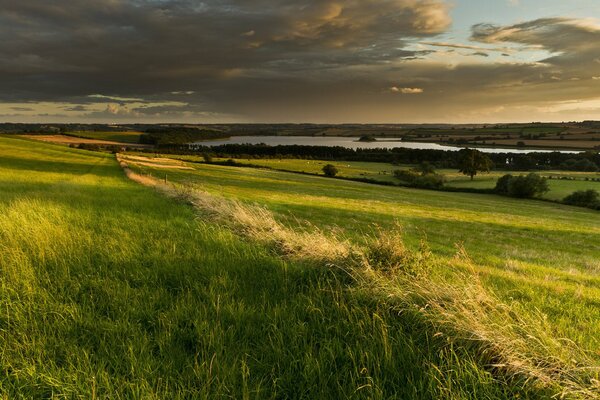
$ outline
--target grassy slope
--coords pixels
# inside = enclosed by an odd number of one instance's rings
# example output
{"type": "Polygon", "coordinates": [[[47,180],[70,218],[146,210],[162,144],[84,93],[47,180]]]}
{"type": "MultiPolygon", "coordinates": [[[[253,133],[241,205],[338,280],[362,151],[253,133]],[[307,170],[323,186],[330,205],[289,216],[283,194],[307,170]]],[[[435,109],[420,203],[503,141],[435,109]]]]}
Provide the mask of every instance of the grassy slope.
{"type": "MultiPolygon", "coordinates": [[[[406,166],[401,167],[383,163],[355,162],[335,162],[312,160],[288,159],[245,159],[237,161],[244,163],[263,166],[286,171],[297,171],[318,174],[322,174],[322,167],[329,162],[338,168],[340,176],[355,178],[366,178],[389,182],[398,182],[393,176],[393,170],[403,168],[410,168],[406,166]]],[[[600,182],[590,181],[585,181],[584,178],[600,178],[600,173],[571,172],[563,171],[545,171],[537,173],[543,176],[562,177],[574,178],[576,180],[567,180],[553,179],[549,181],[550,191],[543,197],[552,200],[561,200],[568,195],[577,190],[595,189],[600,191],[600,182]]],[[[468,177],[452,169],[441,169],[437,171],[444,175],[448,181],[447,186],[453,187],[490,189],[495,187],[497,179],[508,172],[516,176],[521,172],[497,171],[477,175],[473,181],[468,177]]],[[[186,158],[190,160],[199,160],[199,157],[183,157],[178,158],[186,158]]]]}
{"type": "MultiPolygon", "coordinates": [[[[538,397],[517,385],[502,385],[476,364],[468,353],[445,344],[409,315],[399,315],[361,292],[349,291],[337,275],[325,269],[284,262],[258,246],[243,242],[224,229],[197,219],[191,209],[125,179],[112,156],[21,140],[0,137],[0,310],[1,365],[0,392],[10,398],[217,398],[475,398],[538,397]]],[[[216,179],[235,176],[239,171],[219,168],[202,171],[216,179]]]]}
{"type": "Polygon", "coordinates": [[[125,131],[121,132],[116,132],[108,131],[110,132],[87,131],[68,132],[67,135],[69,135],[84,138],[120,142],[123,143],[139,143],[139,140],[142,133],[140,132],[125,131]]]}
{"type": "MultiPolygon", "coordinates": [[[[494,289],[506,302],[517,301],[533,309],[537,308],[546,313],[557,336],[570,338],[590,351],[596,351],[600,345],[597,333],[600,310],[597,306],[600,301],[600,220],[598,212],[543,202],[505,198],[497,196],[438,192],[386,187],[264,170],[197,164],[189,164],[195,171],[168,171],[169,180],[202,185],[205,190],[266,205],[283,219],[293,222],[295,218],[306,219],[325,229],[342,229],[352,238],[359,241],[377,224],[387,229],[398,223],[403,227],[409,242],[415,245],[421,237],[427,237],[435,253],[444,259],[451,259],[456,253],[455,243],[461,243],[476,263],[488,286],[494,289]]],[[[145,171],[164,176],[164,171],[158,172],[146,167],[145,171]]]]}

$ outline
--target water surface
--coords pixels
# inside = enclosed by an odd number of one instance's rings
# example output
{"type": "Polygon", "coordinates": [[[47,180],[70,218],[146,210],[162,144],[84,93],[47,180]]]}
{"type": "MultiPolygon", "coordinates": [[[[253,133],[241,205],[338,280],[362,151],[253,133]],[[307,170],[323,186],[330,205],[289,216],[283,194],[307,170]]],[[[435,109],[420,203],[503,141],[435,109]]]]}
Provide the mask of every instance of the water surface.
{"type": "MultiPolygon", "coordinates": [[[[326,146],[330,147],[339,146],[354,149],[365,149],[384,148],[388,149],[397,148],[422,149],[445,150],[451,150],[456,151],[465,147],[445,145],[434,143],[414,142],[404,141],[400,138],[383,138],[373,142],[360,142],[357,137],[346,137],[330,136],[326,137],[318,136],[314,137],[310,136],[232,136],[231,138],[197,142],[193,144],[212,146],[216,146],[228,144],[264,144],[272,146],[283,145],[293,145],[326,146]]],[[[515,149],[511,148],[489,147],[477,147],[478,150],[488,153],[520,153],[543,152],[550,152],[557,151],[563,153],[578,153],[578,151],[557,150],[515,149]]]]}

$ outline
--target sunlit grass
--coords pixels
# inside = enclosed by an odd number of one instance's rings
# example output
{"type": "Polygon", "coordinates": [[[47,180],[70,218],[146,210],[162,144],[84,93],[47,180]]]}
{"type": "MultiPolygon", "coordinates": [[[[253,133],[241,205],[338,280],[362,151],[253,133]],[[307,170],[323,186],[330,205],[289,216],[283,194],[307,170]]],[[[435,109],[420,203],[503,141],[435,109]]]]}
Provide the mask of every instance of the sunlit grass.
{"type": "MultiPolygon", "coordinates": [[[[303,172],[322,175],[323,166],[330,163],[336,166],[339,171],[339,176],[350,178],[366,178],[385,182],[400,183],[393,175],[394,170],[412,168],[407,165],[400,166],[384,163],[333,161],[290,159],[284,158],[280,159],[236,159],[237,162],[267,167],[279,170],[303,172]]],[[[551,200],[560,200],[575,191],[580,190],[595,189],[600,191],[600,181],[585,180],[591,178],[600,180],[600,172],[543,171],[538,171],[540,175],[554,178],[549,181],[550,190],[542,196],[551,200]],[[574,178],[572,179],[559,179],[561,178],[574,178]]],[[[515,175],[523,174],[526,172],[496,170],[488,173],[479,173],[472,182],[470,177],[463,175],[455,169],[440,169],[436,171],[444,175],[447,180],[447,186],[459,188],[493,189],[501,176],[508,173],[515,175]]],[[[195,161],[203,160],[197,156],[175,156],[180,159],[195,161]]],[[[225,161],[218,158],[214,161],[225,161]]]]}
{"type": "MultiPolygon", "coordinates": [[[[126,179],[112,155],[80,151],[58,146],[0,137],[0,351],[0,392],[8,398],[346,398],[481,398],[541,397],[546,393],[519,380],[505,381],[480,364],[470,349],[457,347],[433,333],[418,314],[402,314],[358,286],[356,291],[343,273],[317,264],[285,261],[260,244],[240,238],[227,227],[199,218],[192,208],[126,179]]],[[[215,168],[213,182],[241,171],[215,168]]],[[[182,180],[202,176],[181,175],[182,180]]],[[[274,183],[286,180],[273,176],[274,183]]]]}
{"type": "MultiPolygon", "coordinates": [[[[293,224],[298,219],[306,219],[322,229],[341,229],[353,240],[359,242],[377,225],[388,229],[398,224],[403,228],[407,242],[415,247],[421,238],[427,238],[435,254],[449,261],[455,256],[457,243],[462,245],[473,260],[486,285],[506,301],[516,301],[525,306],[541,310],[547,315],[556,334],[572,340],[594,353],[600,344],[597,333],[600,311],[597,306],[600,296],[600,220],[596,211],[537,201],[512,199],[491,195],[439,192],[387,187],[265,170],[189,163],[195,170],[168,171],[169,181],[199,185],[203,190],[233,198],[261,204],[276,212],[279,219],[293,224]]],[[[139,167],[145,173],[158,173],[149,167],[139,167]]]]}

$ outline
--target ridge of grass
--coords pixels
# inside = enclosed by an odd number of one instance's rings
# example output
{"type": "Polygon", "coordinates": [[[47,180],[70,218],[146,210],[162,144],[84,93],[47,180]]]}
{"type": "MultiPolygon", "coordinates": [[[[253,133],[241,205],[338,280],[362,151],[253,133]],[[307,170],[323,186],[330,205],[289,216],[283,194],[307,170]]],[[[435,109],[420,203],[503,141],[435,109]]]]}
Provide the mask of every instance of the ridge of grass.
{"type": "Polygon", "coordinates": [[[263,207],[245,205],[237,201],[217,197],[190,185],[177,185],[164,183],[160,180],[131,171],[125,161],[120,163],[132,180],[153,187],[170,196],[186,199],[203,215],[207,213],[217,222],[225,225],[242,235],[272,248],[280,255],[341,269],[357,284],[349,289],[377,299],[385,307],[390,307],[400,314],[408,313],[423,326],[457,346],[469,349],[479,364],[510,381],[532,386],[537,390],[553,392],[558,396],[572,398],[598,398],[600,394],[598,382],[598,369],[591,358],[572,342],[554,338],[543,316],[515,304],[504,304],[482,284],[469,258],[461,248],[452,266],[461,270],[457,280],[467,283],[459,285],[430,277],[428,272],[433,268],[428,247],[422,244],[420,251],[414,252],[404,246],[401,235],[394,231],[390,232],[379,231],[379,235],[369,242],[366,249],[358,247],[345,239],[325,234],[313,227],[307,232],[285,226],[263,207]]]}

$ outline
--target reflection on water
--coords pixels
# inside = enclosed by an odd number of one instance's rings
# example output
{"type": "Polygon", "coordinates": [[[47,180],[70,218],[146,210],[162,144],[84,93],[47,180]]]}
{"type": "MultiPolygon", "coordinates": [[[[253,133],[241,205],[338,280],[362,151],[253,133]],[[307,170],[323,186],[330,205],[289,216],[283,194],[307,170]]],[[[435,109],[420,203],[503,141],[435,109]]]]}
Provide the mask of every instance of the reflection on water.
{"type": "MultiPolygon", "coordinates": [[[[363,149],[384,148],[388,149],[395,148],[425,149],[444,150],[459,150],[463,147],[435,144],[437,143],[406,142],[399,138],[389,138],[379,139],[374,142],[361,142],[355,137],[322,137],[300,136],[233,136],[227,139],[196,142],[195,144],[213,146],[228,144],[259,144],[263,143],[271,146],[284,145],[303,145],[326,146],[332,147],[338,146],[355,149],[363,149]]],[[[520,153],[560,151],[562,153],[579,153],[576,151],[552,150],[513,149],[488,147],[478,147],[479,151],[490,153],[520,153]]]]}

